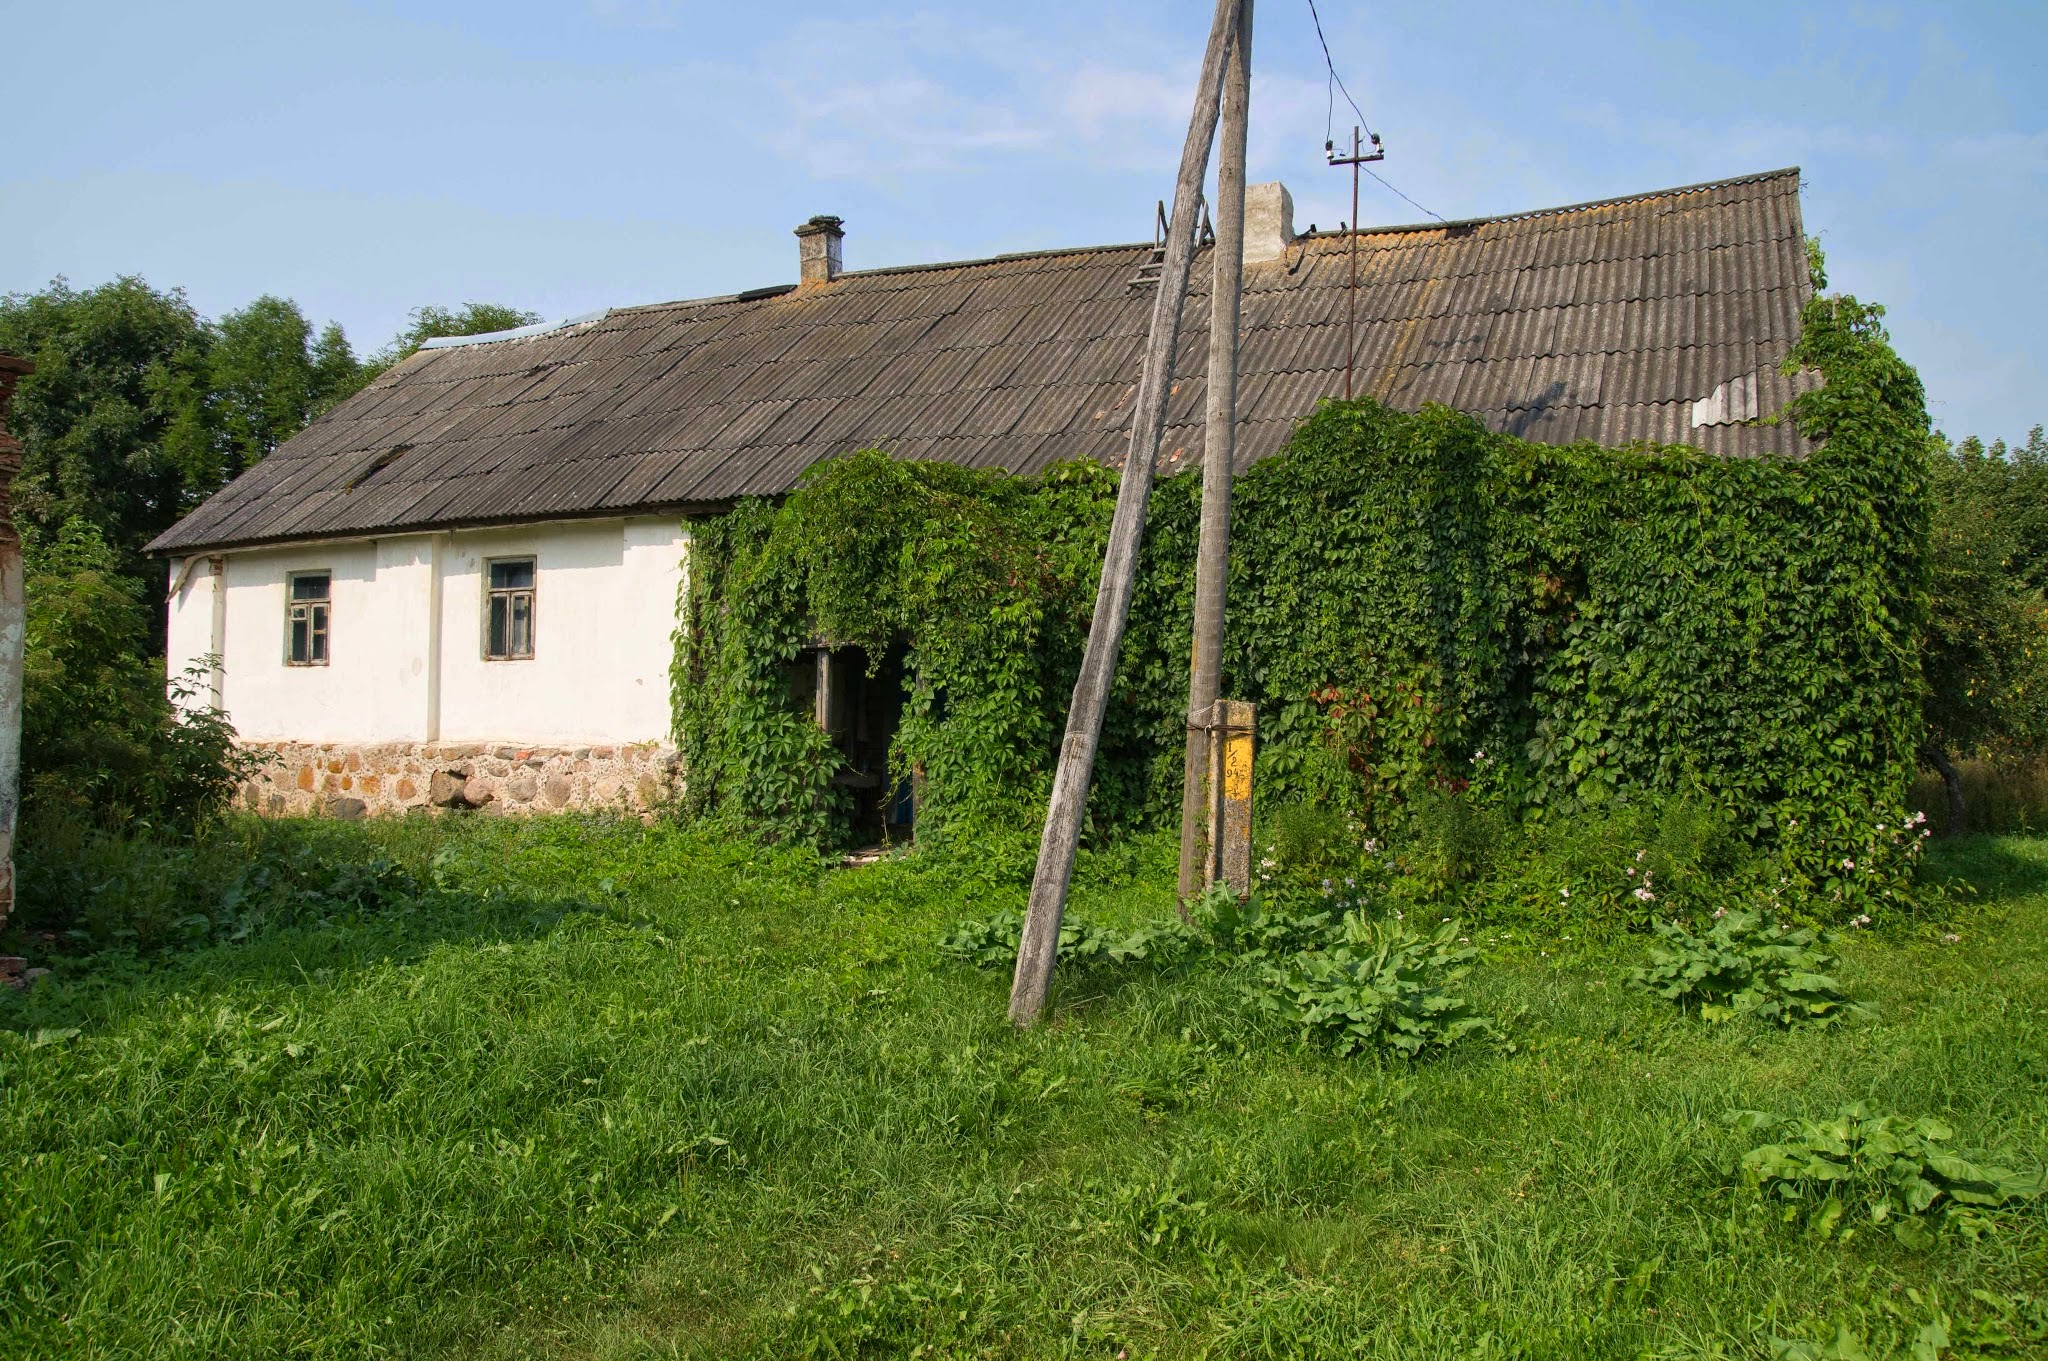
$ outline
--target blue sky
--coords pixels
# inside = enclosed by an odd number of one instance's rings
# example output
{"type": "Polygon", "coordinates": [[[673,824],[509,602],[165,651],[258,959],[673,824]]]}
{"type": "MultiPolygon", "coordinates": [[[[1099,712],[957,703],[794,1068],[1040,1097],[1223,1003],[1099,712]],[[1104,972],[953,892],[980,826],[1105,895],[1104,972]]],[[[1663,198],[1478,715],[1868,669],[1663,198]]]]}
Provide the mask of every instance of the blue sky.
{"type": "MultiPolygon", "coordinates": [[[[1169,190],[1208,6],[1113,0],[993,6],[710,4],[689,0],[561,0],[557,3],[3,2],[12,133],[0,169],[0,291],[34,290],[59,273],[84,286],[126,271],[185,289],[212,316],[269,291],[298,299],[316,321],[341,320],[360,351],[380,346],[422,302],[505,301],[554,316],[793,280],[796,223],[819,211],[847,218],[850,268],[1149,237],[1152,203],[1169,190]]],[[[1796,164],[1804,167],[1806,228],[1824,241],[1834,286],[1887,304],[1896,342],[1926,377],[1936,422],[1950,433],[2014,438],[2048,417],[2048,92],[2048,6],[1999,5],[1486,3],[1320,3],[1338,69],[1387,144],[1386,178],[1446,218],[1524,210],[1796,164]]],[[[1263,0],[1257,17],[1251,177],[1288,182],[1301,226],[1348,217],[1348,176],[1322,164],[1327,83],[1305,0],[1263,0]]],[[[1421,214],[1368,180],[1361,215],[1369,225],[1415,221],[1421,214]]]]}

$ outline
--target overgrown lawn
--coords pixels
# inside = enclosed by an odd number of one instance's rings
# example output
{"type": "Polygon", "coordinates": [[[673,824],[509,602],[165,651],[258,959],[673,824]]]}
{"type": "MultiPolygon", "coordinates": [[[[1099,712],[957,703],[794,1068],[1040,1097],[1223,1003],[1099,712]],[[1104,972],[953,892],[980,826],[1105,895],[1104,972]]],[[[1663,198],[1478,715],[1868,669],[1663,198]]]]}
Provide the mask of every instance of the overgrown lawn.
{"type": "MultiPolygon", "coordinates": [[[[1738,1110],[1821,1117],[1848,1103],[1952,1126],[1955,1147],[2038,1172],[2048,1146],[2048,840],[1975,840],[1937,862],[1978,885],[1951,921],[1846,942],[1839,980],[1877,1013],[1823,1032],[1701,1021],[1624,985],[1645,944],[1488,943],[1466,988],[1514,1045],[1467,1045],[1427,1062],[1333,1057],[1248,1006],[1225,972],[1125,966],[1062,971],[1051,1024],[1020,1036],[1003,1021],[1007,978],[942,960],[934,945],[954,921],[1021,905],[1023,886],[914,860],[828,873],[796,857],[605,822],[444,820],[266,831],[335,864],[389,856],[418,890],[323,898],[320,909],[144,966],[101,955],[0,1004],[0,1356],[1000,1356],[1771,1357],[1850,1338],[1876,1357],[1942,1328],[1940,1355],[2048,1355],[2048,1215],[2038,1200],[1916,1250],[1872,1228],[1823,1236],[1740,1182],[1738,1110]]],[[[1171,913],[1172,846],[1151,840],[1083,861],[1073,911],[1093,922],[1131,925],[1171,913]]]]}

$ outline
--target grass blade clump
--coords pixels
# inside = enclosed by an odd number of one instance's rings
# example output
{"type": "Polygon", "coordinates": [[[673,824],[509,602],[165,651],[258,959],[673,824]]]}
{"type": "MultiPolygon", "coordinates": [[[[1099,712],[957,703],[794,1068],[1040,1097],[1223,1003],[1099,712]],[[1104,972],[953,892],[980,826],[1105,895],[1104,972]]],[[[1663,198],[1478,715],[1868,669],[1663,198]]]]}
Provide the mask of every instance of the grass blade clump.
{"type": "Polygon", "coordinates": [[[1973,1240],[1994,1225],[1989,1213],[2011,1203],[2039,1198],[2048,1187],[2040,1170],[2027,1175],[2007,1168],[1969,1161],[1945,1149],[1953,1131],[1939,1120],[1875,1114],[1860,1102],[1844,1107],[1825,1120],[1786,1119],[1749,1111],[1736,1117],[1739,1126],[1754,1130],[1783,1130],[1789,1138],[1751,1149],[1739,1161],[1743,1181],[1784,1202],[1786,1220],[1805,1219],[1818,1237],[1831,1236],[1843,1218],[1858,1210],[1871,1225],[1888,1226],[1903,1245],[1919,1249],[1932,1243],[1934,1233],[1951,1226],[1973,1240]]]}
{"type": "MultiPolygon", "coordinates": [[[[1080,965],[1095,962],[1123,963],[1167,959],[1178,954],[1195,939],[1189,928],[1178,921],[1121,932],[1068,918],[1062,920],[1058,958],[1063,962],[1080,965]]],[[[984,919],[968,919],[957,924],[942,937],[937,948],[941,956],[982,969],[1005,969],[1014,965],[1021,938],[1024,916],[1011,909],[984,919]]]]}
{"type": "Polygon", "coordinates": [[[1655,924],[1658,942],[1651,947],[1648,965],[1630,970],[1630,985],[1671,1001],[1714,1022],[1751,1015],[1787,1027],[1810,1024],[1824,1028],[1867,1009],[1849,999],[1829,971],[1837,960],[1827,949],[1834,937],[1808,928],[1788,929],[1768,915],[1737,911],[1724,913],[1704,935],[1696,935],[1672,921],[1655,924]]]}

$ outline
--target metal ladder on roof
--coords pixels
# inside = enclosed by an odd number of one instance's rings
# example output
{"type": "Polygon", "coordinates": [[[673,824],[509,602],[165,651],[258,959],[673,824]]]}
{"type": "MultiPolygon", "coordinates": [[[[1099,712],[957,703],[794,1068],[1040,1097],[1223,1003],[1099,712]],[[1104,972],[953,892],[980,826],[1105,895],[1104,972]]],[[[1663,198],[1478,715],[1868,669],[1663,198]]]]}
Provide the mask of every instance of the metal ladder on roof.
{"type": "MultiPolygon", "coordinates": [[[[1148,256],[1128,282],[1128,286],[1133,289],[1158,283],[1162,276],[1166,250],[1166,239],[1170,225],[1166,206],[1161,199],[1157,203],[1155,221],[1155,240],[1148,256]]],[[[1214,245],[1214,231],[1205,199],[1199,201],[1201,217],[1197,235],[1197,247],[1214,245]]]]}

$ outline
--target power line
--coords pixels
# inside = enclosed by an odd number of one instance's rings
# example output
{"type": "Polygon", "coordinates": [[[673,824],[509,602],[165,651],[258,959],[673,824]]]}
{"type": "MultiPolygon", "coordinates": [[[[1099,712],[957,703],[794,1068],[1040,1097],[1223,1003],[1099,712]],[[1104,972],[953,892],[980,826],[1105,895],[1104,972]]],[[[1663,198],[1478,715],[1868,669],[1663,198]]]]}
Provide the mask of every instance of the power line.
{"type": "MultiPolygon", "coordinates": [[[[1308,0],[1313,23],[1325,59],[1327,72],[1326,147],[1334,141],[1334,95],[1341,91],[1357,118],[1361,126],[1376,145],[1380,140],[1336,71],[1315,1],[1308,0]]],[[[1365,173],[1418,211],[1439,222],[1448,221],[1441,215],[1419,203],[1369,167],[1365,173]]],[[[1359,225],[1353,222],[1352,227],[1355,231],[1359,225]]]]}
{"type": "MultiPolygon", "coordinates": [[[[1342,92],[1366,133],[1373,133],[1370,124],[1336,72],[1327,41],[1320,22],[1320,17],[1314,0],[1309,0],[1312,19],[1325,58],[1328,75],[1326,90],[1330,87],[1342,92]]],[[[1326,115],[1326,140],[1329,140],[1333,123],[1334,99],[1332,95],[1326,115]]]]}
{"type": "Polygon", "coordinates": [[[1420,212],[1441,223],[1448,222],[1441,215],[1422,205],[1374,171],[1368,168],[1364,172],[1420,212]]]}

